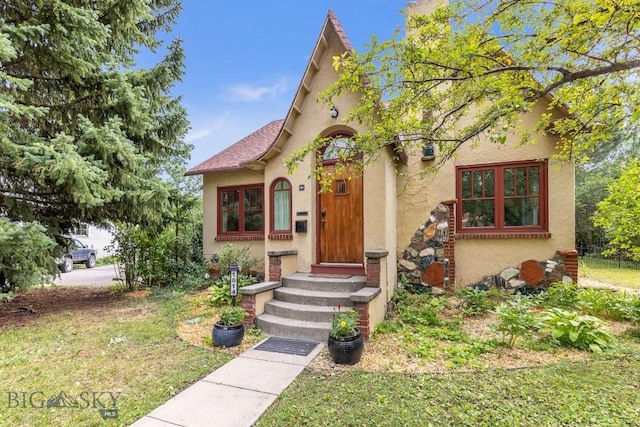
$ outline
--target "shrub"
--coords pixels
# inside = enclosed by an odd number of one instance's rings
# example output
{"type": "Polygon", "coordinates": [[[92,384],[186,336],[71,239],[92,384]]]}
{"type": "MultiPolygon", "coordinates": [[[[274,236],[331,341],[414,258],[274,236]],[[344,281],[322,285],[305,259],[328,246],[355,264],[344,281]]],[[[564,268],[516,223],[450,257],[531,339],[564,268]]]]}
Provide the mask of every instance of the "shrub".
{"type": "Polygon", "coordinates": [[[236,307],[227,307],[223,308],[220,312],[220,317],[218,323],[222,325],[234,325],[242,322],[245,317],[247,313],[240,307],[234,306],[236,307]]]}
{"type": "Polygon", "coordinates": [[[541,300],[541,305],[548,308],[560,308],[567,309],[575,307],[578,301],[578,293],[576,284],[572,282],[565,283],[563,282],[557,282],[551,284],[547,290],[541,294],[542,302],[541,300]]]}
{"type": "MultiPolygon", "coordinates": [[[[231,289],[231,279],[230,275],[227,275],[215,280],[213,285],[208,288],[207,303],[212,306],[217,307],[230,304],[232,300],[230,289],[231,289]]],[[[256,283],[256,278],[252,276],[244,274],[238,274],[238,289],[256,283]]],[[[239,301],[241,297],[239,293],[236,299],[239,301]]]]}
{"type": "Polygon", "coordinates": [[[422,300],[427,300],[419,304],[412,303],[399,308],[401,322],[406,325],[414,325],[437,326],[442,324],[442,322],[437,315],[444,309],[449,306],[446,297],[428,297],[415,295],[414,298],[422,300]]]}
{"type": "Polygon", "coordinates": [[[583,350],[589,350],[599,353],[604,349],[611,347],[615,341],[615,337],[608,331],[604,322],[594,316],[582,315],[557,308],[553,308],[544,312],[541,317],[542,325],[540,332],[551,334],[551,337],[562,345],[583,350]]]}
{"type": "Polygon", "coordinates": [[[460,291],[459,294],[463,301],[463,312],[469,315],[489,313],[497,304],[497,298],[501,295],[497,290],[485,290],[474,288],[465,288],[460,291]]]}
{"type": "Polygon", "coordinates": [[[632,316],[632,312],[633,298],[625,294],[606,289],[595,289],[590,288],[581,290],[578,294],[578,305],[583,313],[595,316],[606,318],[612,320],[631,320],[632,316]]]}
{"type": "Polygon", "coordinates": [[[219,252],[214,255],[212,261],[218,264],[220,275],[228,275],[230,272],[230,268],[231,264],[236,263],[242,272],[248,273],[252,269],[259,263],[259,260],[250,254],[250,248],[246,246],[233,245],[229,243],[226,243],[219,252]]]}
{"type": "Polygon", "coordinates": [[[537,327],[537,321],[535,316],[529,310],[532,304],[530,299],[525,297],[517,297],[502,304],[495,308],[495,312],[498,318],[498,323],[493,327],[502,334],[502,340],[508,348],[513,348],[518,337],[526,336],[533,329],[537,327]]]}

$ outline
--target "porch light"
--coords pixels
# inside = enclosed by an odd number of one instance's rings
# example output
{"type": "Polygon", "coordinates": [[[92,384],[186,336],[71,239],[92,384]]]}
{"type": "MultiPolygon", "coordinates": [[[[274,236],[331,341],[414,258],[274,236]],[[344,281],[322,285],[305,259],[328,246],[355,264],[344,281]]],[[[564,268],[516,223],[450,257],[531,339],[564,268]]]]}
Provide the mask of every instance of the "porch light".
{"type": "Polygon", "coordinates": [[[331,109],[329,110],[331,118],[337,118],[339,113],[338,109],[335,107],[331,107],[331,109]]]}

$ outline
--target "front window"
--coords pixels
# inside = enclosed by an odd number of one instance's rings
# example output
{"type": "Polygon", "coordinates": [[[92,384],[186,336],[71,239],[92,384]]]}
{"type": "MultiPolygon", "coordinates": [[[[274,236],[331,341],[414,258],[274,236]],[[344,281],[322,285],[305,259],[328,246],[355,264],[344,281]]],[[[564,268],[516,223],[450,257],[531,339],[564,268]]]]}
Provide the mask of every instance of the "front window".
{"type": "Polygon", "coordinates": [[[272,185],[271,192],[272,190],[272,208],[273,212],[272,217],[272,231],[276,233],[291,233],[291,185],[287,179],[277,179],[272,185]]]}
{"type": "Polygon", "coordinates": [[[247,187],[224,188],[220,188],[218,194],[219,217],[218,224],[218,228],[219,234],[244,234],[259,233],[263,232],[263,190],[262,186],[245,186],[247,187]]]}
{"type": "Polygon", "coordinates": [[[459,232],[477,232],[498,231],[502,232],[547,231],[547,196],[546,191],[547,161],[540,162],[524,162],[465,167],[457,167],[458,228],[459,232]]]}

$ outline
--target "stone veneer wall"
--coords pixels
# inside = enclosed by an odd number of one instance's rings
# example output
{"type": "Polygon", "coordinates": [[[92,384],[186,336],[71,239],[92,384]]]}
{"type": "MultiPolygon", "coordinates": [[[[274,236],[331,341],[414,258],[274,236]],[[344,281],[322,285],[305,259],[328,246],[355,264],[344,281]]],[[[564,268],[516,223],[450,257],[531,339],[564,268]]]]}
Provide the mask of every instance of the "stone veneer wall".
{"type": "Polygon", "coordinates": [[[408,247],[403,251],[402,258],[398,262],[398,277],[400,281],[405,281],[409,284],[427,286],[433,289],[443,289],[449,286],[452,273],[451,264],[453,260],[449,260],[445,251],[451,237],[450,223],[449,219],[453,206],[445,203],[440,203],[424,224],[420,225],[414,234],[408,247]]]}
{"type": "MultiPolygon", "coordinates": [[[[455,227],[453,211],[455,201],[446,201],[439,204],[424,224],[420,225],[414,234],[409,245],[403,252],[397,268],[399,282],[405,282],[414,286],[422,286],[431,288],[432,293],[443,293],[455,280],[455,262],[454,241],[455,227]]],[[[545,260],[526,260],[517,267],[507,268],[498,274],[486,276],[480,281],[469,286],[481,289],[500,289],[513,292],[525,286],[538,290],[546,288],[552,283],[563,281],[578,282],[578,263],[577,250],[558,251],[553,258],[545,260]]]]}
{"type": "Polygon", "coordinates": [[[519,267],[508,268],[495,275],[486,276],[480,281],[469,286],[471,287],[484,290],[496,289],[505,291],[508,293],[514,293],[523,288],[529,288],[529,290],[539,290],[548,288],[550,284],[558,282],[577,282],[577,257],[572,257],[573,253],[564,253],[559,251],[553,258],[541,261],[535,260],[528,260],[521,263],[519,267]]]}

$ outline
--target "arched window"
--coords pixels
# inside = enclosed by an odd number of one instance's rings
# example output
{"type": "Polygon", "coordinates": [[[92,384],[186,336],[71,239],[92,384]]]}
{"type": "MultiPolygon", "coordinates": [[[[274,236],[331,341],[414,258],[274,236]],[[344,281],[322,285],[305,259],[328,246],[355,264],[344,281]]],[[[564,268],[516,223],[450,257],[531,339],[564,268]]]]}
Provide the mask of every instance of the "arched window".
{"type": "Polygon", "coordinates": [[[362,155],[358,151],[354,144],[353,138],[351,135],[341,134],[337,134],[331,137],[331,140],[324,149],[322,157],[323,162],[334,162],[337,160],[346,160],[362,155]]]}
{"type": "Polygon", "coordinates": [[[290,182],[283,178],[279,178],[272,183],[271,190],[271,205],[272,209],[271,222],[271,229],[272,233],[291,233],[291,208],[292,190],[290,182]]]}

